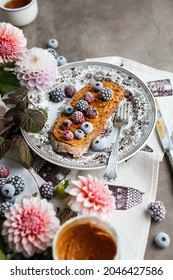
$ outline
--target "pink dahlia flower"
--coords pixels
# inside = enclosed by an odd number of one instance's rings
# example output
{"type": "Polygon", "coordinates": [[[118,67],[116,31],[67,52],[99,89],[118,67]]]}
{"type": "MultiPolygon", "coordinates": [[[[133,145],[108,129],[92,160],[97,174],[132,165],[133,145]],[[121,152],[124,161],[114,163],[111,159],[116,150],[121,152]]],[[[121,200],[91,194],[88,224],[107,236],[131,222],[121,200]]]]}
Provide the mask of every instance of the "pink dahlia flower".
{"type": "Polygon", "coordinates": [[[24,36],[23,31],[16,27],[15,27],[9,23],[2,22],[1,24],[0,22],[0,64],[11,62],[15,62],[16,61],[18,57],[22,55],[26,49],[27,40],[26,39],[24,36]]]}
{"type": "Polygon", "coordinates": [[[77,212],[82,215],[88,216],[102,216],[100,217],[105,218],[107,217],[114,211],[115,207],[115,199],[108,187],[107,185],[104,185],[104,183],[96,178],[94,178],[90,175],[89,174],[87,178],[80,176],[79,175],[79,180],[73,180],[69,186],[64,190],[71,195],[71,197],[69,203],[68,203],[70,207],[73,211],[77,212]]]}
{"type": "Polygon", "coordinates": [[[59,221],[51,203],[48,203],[46,199],[41,199],[34,197],[25,198],[21,201],[16,203],[10,207],[9,211],[5,215],[6,219],[3,224],[2,234],[5,238],[10,248],[16,252],[21,253],[26,257],[30,257],[34,255],[34,253],[40,253],[45,250],[52,245],[52,241],[57,230],[59,226],[59,221]]]}
{"type": "Polygon", "coordinates": [[[46,50],[39,48],[35,48],[35,47],[27,51],[20,57],[16,63],[15,72],[19,81],[20,81],[21,85],[25,86],[26,88],[31,89],[45,90],[54,83],[56,78],[57,72],[57,62],[53,55],[46,50]]]}

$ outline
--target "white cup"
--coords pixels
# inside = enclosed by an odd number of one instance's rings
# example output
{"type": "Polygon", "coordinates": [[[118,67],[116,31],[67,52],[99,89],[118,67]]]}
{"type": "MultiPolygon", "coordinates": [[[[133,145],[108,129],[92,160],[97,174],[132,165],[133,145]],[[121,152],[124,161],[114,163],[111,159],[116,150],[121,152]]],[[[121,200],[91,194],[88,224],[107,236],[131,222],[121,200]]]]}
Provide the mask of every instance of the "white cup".
{"type": "MultiPolygon", "coordinates": [[[[27,4],[19,8],[7,8],[3,6],[6,4],[11,0],[0,0],[0,6],[1,18],[1,22],[3,21],[11,24],[17,26],[24,26],[29,24],[34,21],[38,13],[38,5],[37,0],[32,0],[27,4]]],[[[21,1],[22,3],[22,0],[21,1]]]]}
{"type": "Polygon", "coordinates": [[[91,260],[113,259],[115,260],[120,259],[119,239],[117,234],[115,230],[111,224],[96,217],[88,217],[78,216],[65,222],[59,229],[55,235],[53,242],[52,249],[52,254],[54,260],[91,260]]]}

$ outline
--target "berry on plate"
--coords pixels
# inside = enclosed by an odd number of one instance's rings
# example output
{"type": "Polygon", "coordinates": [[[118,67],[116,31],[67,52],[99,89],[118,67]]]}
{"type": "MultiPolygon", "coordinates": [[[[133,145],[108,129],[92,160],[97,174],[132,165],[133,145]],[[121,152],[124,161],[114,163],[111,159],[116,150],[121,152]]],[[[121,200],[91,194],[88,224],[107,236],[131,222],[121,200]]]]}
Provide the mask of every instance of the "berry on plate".
{"type": "Polygon", "coordinates": [[[13,204],[8,201],[5,201],[1,203],[0,206],[0,214],[1,218],[4,218],[5,216],[5,214],[13,204]]]}
{"type": "Polygon", "coordinates": [[[84,114],[80,111],[75,111],[72,115],[72,121],[77,124],[82,124],[85,120],[84,114]]]}
{"type": "Polygon", "coordinates": [[[72,124],[73,123],[69,120],[67,119],[63,121],[62,126],[63,131],[64,130],[68,129],[69,130],[71,128],[72,124]]]}
{"type": "Polygon", "coordinates": [[[10,197],[14,196],[15,192],[15,188],[13,184],[7,183],[4,185],[3,186],[1,189],[1,192],[2,196],[9,198],[12,198],[10,197]]]}
{"type": "Polygon", "coordinates": [[[74,107],[70,105],[67,105],[64,109],[64,111],[65,115],[69,115],[68,116],[73,114],[74,110],[74,107]]]}
{"type": "Polygon", "coordinates": [[[8,168],[9,167],[3,166],[5,165],[0,165],[0,178],[7,178],[10,172],[8,168]]]}
{"type": "Polygon", "coordinates": [[[63,132],[62,136],[65,140],[69,141],[73,140],[74,136],[73,132],[67,129],[63,132]]]}
{"type": "Polygon", "coordinates": [[[82,100],[82,99],[78,101],[76,105],[76,109],[82,112],[85,112],[88,108],[88,102],[86,100],[82,100]]]}
{"type": "Polygon", "coordinates": [[[113,97],[113,92],[111,88],[105,88],[107,87],[104,88],[100,91],[99,98],[104,101],[108,101],[112,99],[113,97]]]}
{"type": "Polygon", "coordinates": [[[47,182],[43,183],[40,187],[40,193],[43,198],[50,199],[54,196],[54,191],[55,189],[52,183],[53,182],[47,182]]]}
{"type": "Polygon", "coordinates": [[[93,102],[94,100],[94,96],[91,92],[87,92],[85,93],[84,94],[84,100],[86,100],[89,104],[93,102]]]}
{"type": "Polygon", "coordinates": [[[92,106],[88,108],[86,112],[86,116],[89,118],[96,118],[98,115],[98,111],[96,107],[92,106]]]}
{"type": "Polygon", "coordinates": [[[66,86],[65,86],[64,90],[67,97],[71,98],[76,92],[77,92],[75,87],[72,85],[68,85],[66,86]]]}
{"type": "Polygon", "coordinates": [[[15,189],[15,194],[13,195],[17,195],[21,193],[22,192],[23,192],[25,185],[24,181],[21,175],[19,174],[15,174],[8,179],[8,183],[13,184],[13,185],[15,189]]]}
{"type": "Polygon", "coordinates": [[[77,139],[82,139],[85,135],[84,131],[80,129],[76,130],[74,133],[74,137],[77,139]]]}
{"type": "Polygon", "coordinates": [[[82,129],[84,133],[87,134],[91,133],[93,131],[93,127],[92,123],[88,122],[83,122],[81,126],[80,127],[81,131],[82,129]]]}
{"type": "Polygon", "coordinates": [[[103,83],[98,81],[94,83],[94,90],[96,91],[100,91],[103,87],[103,83]]]}
{"type": "Polygon", "coordinates": [[[59,87],[49,92],[49,97],[52,102],[59,102],[63,100],[64,100],[64,99],[66,96],[64,90],[64,88],[63,87],[59,87]]]}
{"type": "Polygon", "coordinates": [[[102,151],[104,148],[104,143],[102,139],[95,139],[91,144],[91,146],[92,150],[97,152],[98,151],[102,151]]]}

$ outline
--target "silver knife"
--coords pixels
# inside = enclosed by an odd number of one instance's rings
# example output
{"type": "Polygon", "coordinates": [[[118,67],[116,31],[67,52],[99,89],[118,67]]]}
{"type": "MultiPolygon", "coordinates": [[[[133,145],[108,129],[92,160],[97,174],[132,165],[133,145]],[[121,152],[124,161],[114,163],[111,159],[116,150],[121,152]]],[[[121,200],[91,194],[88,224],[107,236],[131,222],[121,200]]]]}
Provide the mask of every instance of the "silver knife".
{"type": "Polygon", "coordinates": [[[157,102],[156,101],[157,109],[157,117],[156,126],[157,130],[160,140],[160,141],[165,152],[167,156],[169,161],[172,168],[173,170],[173,145],[166,125],[161,112],[157,102]],[[172,154],[171,152],[172,149],[172,154]]]}

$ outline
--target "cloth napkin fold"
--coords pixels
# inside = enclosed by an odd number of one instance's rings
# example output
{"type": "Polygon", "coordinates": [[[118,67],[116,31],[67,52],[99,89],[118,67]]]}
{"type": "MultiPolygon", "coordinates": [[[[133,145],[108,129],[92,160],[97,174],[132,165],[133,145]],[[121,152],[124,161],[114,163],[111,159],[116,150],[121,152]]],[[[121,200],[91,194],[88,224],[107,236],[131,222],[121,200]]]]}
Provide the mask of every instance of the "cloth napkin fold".
{"type": "MultiPolygon", "coordinates": [[[[156,131],[154,130],[147,143],[146,147],[139,152],[134,156],[125,162],[118,164],[118,179],[109,185],[115,190],[116,197],[120,206],[115,211],[110,221],[115,228],[119,236],[121,259],[128,260],[143,259],[147,242],[151,219],[147,212],[148,203],[155,201],[157,189],[159,164],[163,157],[164,153],[160,145],[156,131]],[[122,192],[126,194],[126,200],[128,207],[120,207],[123,199],[122,192]],[[137,203],[134,203],[134,198],[137,203]]],[[[172,131],[173,125],[173,97],[172,92],[173,74],[171,73],[155,69],[133,61],[120,57],[116,57],[111,57],[88,59],[86,61],[95,61],[106,62],[118,65],[130,71],[137,76],[148,85],[157,99],[164,118],[170,132],[172,131]]],[[[62,180],[65,176],[67,178],[76,179],[78,175],[87,176],[88,173],[103,180],[103,174],[106,168],[102,168],[97,170],[65,170],[64,174],[61,170],[62,180]]],[[[40,173],[31,168],[31,172],[36,178],[39,183],[47,179],[43,177],[44,172],[40,173]]],[[[63,205],[63,201],[57,199],[53,201],[55,207],[60,207],[63,205]]]]}

